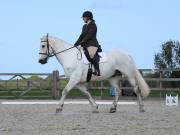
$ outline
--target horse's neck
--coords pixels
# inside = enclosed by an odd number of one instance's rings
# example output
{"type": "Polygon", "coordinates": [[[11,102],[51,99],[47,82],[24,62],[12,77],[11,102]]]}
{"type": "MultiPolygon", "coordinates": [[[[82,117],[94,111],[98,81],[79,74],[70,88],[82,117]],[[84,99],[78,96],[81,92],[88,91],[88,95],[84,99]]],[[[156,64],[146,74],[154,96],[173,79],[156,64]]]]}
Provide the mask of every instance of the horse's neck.
{"type": "Polygon", "coordinates": [[[61,53],[58,52],[60,52],[67,49],[71,47],[71,46],[73,46],[68,43],[58,38],[54,37],[50,37],[49,40],[50,38],[50,43],[52,48],[53,48],[54,53],[58,53],[57,54],[56,56],[58,60],[63,66],[64,64],[63,65],[64,61],[64,60],[67,54],[67,52],[65,51],[61,53]]]}
{"type": "Polygon", "coordinates": [[[73,46],[69,43],[65,42],[65,41],[55,37],[50,37],[50,41],[52,45],[52,47],[54,50],[55,52],[56,50],[56,53],[60,51],[62,51],[71,47],[73,46]]]}
{"type": "Polygon", "coordinates": [[[78,51],[77,53],[78,50],[75,48],[65,51],[63,50],[69,49],[67,48],[73,47],[72,45],[62,40],[57,38],[51,37],[50,41],[52,45],[52,47],[56,54],[57,53],[58,53],[56,56],[56,57],[62,66],[63,66],[64,70],[66,70],[66,68],[72,68],[75,66],[75,62],[76,64],[78,60],[77,59],[77,55],[78,51]],[[57,52],[60,52],[62,53],[60,53],[57,52]],[[63,52],[61,52],[61,51],[63,51],[63,52]]]}

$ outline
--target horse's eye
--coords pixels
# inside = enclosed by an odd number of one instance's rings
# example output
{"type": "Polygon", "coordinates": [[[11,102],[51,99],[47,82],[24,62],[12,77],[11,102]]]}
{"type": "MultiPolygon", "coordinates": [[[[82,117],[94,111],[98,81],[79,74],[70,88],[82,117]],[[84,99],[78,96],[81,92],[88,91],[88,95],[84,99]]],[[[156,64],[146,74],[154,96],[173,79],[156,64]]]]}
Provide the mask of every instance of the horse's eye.
{"type": "Polygon", "coordinates": [[[42,48],[45,48],[45,45],[42,45],[42,48]]]}

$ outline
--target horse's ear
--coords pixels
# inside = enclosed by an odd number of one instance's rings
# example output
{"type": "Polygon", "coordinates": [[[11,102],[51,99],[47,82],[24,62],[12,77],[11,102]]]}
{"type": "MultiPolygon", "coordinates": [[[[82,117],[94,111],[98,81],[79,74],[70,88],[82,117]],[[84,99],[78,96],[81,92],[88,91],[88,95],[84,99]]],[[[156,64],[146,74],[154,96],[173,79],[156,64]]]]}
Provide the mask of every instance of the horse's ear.
{"type": "Polygon", "coordinates": [[[48,40],[49,34],[48,32],[46,36],[47,38],[48,40]]]}

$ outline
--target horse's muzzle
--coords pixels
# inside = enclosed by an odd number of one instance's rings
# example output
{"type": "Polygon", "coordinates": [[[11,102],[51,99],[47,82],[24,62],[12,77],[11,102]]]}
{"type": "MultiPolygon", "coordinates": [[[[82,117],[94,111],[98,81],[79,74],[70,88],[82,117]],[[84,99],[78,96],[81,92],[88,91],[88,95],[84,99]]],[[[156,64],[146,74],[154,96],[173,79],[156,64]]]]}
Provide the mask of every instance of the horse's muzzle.
{"type": "Polygon", "coordinates": [[[47,62],[47,59],[39,59],[39,63],[44,64],[48,63],[47,62]]]}

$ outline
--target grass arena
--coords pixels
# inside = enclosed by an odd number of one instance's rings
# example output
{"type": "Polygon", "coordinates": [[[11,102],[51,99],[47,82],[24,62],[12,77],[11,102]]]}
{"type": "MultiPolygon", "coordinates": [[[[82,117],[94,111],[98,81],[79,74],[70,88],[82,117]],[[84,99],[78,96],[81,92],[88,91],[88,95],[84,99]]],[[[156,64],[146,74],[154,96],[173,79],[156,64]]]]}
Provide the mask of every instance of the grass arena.
{"type": "Polygon", "coordinates": [[[136,100],[120,100],[118,104],[116,113],[109,113],[109,108],[112,106],[109,101],[96,101],[99,106],[99,113],[92,113],[91,108],[87,101],[88,100],[66,100],[65,104],[64,109],[61,113],[56,114],[55,111],[58,102],[53,100],[15,100],[7,101],[9,100],[1,100],[0,107],[0,135],[61,135],[126,135],[177,135],[180,131],[180,106],[172,106],[170,107],[165,105],[165,100],[161,99],[151,100],[149,99],[145,101],[145,105],[146,113],[139,113],[137,102],[136,100]]]}

